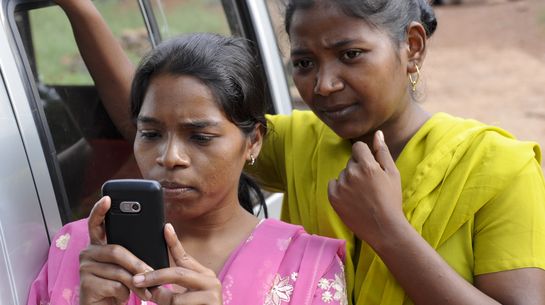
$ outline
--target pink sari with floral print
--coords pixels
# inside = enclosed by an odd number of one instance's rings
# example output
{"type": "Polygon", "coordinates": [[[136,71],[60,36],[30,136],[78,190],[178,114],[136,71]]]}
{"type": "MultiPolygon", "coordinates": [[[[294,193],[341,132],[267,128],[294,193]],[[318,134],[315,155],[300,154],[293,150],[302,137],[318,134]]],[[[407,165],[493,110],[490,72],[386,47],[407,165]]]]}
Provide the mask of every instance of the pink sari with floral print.
{"type": "MultiPolygon", "coordinates": [[[[230,256],[219,275],[223,289],[223,304],[228,305],[246,305],[255,304],[274,305],[347,304],[345,282],[342,261],[344,254],[344,241],[337,240],[306,234],[301,227],[274,220],[268,219],[261,222],[252,233],[230,256]]],[[[89,242],[86,219],[68,224],[62,228],[55,238],[49,252],[48,260],[32,285],[28,301],[29,305],[55,304],[53,305],[79,304],[79,253],[86,248],[89,242]]],[[[147,304],[131,294],[129,305],[147,304]]],[[[147,301],[148,305],[154,304],[147,301]]]]}

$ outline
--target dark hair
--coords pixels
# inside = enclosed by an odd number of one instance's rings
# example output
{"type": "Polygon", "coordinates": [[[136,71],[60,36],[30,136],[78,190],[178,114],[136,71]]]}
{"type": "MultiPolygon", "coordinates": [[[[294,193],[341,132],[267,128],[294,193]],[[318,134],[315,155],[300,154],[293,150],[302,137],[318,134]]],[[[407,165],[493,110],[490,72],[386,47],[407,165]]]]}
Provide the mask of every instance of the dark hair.
{"type": "MultiPolygon", "coordinates": [[[[252,46],[244,38],[226,37],[217,34],[205,33],[196,33],[181,36],[163,42],[142,59],[137,69],[132,83],[131,94],[131,116],[134,121],[140,112],[147,91],[151,80],[155,76],[160,74],[183,75],[193,76],[201,80],[211,89],[217,103],[224,112],[227,118],[237,126],[248,137],[254,137],[255,126],[260,126],[265,133],[266,129],[265,111],[267,103],[265,91],[265,83],[262,75],[252,46]]],[[[253,214],[253,206],[260,205],[267,217],[267,212],[264,197],[256,183],[249,177],[242,172],[238,189],[239,202],[246,210],[253,214]]]]}
{"type": "Polygon", "coordinates": [[[428,37],[431,37],[437,26],[437,20],[434,12],[427,0],[334,0],[330,1],[324,0],[287,0],[285,15],[285,29],[289,36],[292,18],[295,11],[299,9],[309,9],[318,2],[322,5],[337,7],[348,16],[359,18],[378,28],[386,30],[389,34],[394,42],[398,43],[402,41],[406,38],[408,24],[414,21],[421,23],[425,29],[428,37]]]}

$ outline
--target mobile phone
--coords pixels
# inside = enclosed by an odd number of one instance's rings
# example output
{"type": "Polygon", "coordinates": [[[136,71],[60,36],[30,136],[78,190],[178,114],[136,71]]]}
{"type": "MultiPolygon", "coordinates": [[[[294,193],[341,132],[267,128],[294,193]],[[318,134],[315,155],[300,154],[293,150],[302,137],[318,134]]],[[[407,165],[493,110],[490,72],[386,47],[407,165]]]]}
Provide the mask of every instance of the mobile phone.
{"type": "Polygon", "coordinates": [[[124,247],[155,270],[168,267],[169,265],[168,252],[164,235],[164,210],[162,188],[158,181],[138,179],[107,180],[102,187],[102,195],[111,197],[111,206],[105,217],[105,227],[108,244],[117,244],[124,247]]]}

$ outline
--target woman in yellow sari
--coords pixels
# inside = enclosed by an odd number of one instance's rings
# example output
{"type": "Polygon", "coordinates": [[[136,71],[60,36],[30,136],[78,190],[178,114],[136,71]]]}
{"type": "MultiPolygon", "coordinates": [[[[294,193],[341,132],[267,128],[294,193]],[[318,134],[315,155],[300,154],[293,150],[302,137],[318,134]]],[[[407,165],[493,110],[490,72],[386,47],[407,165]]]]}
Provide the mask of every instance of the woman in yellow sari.
{"type": "Polygon", "coordinates": [[[311,232],[348,240],[347,281],[355,305],[443,304],[545,304],[545,216],[545,185],[540,167],[541,153],[537,144],[517,141],[508,133],[498,128],[440,113],[430,116],[413,99],[426,53],[426,42],[437,26],[433,10],[425,0],[355,1],[317,1],[288,1],[285,23],[290,39],[294,83],[312,112],[294,112],[291,116],[269,116],[270,134],[266,148],[251,171],[266,187],[285,192],[282,219],[302,225],[311,232]]]}
{"type": "MultiPolygon", "coordinates": [[[[282,219],[304,226],[311,233],[345,239],[347,243],[346,276],[351,303],[359,305],[458,304],[545,304],[545,185],[540,167],[541,155],[538,144],[518,141],[503,130],[474,121],[457,118],[441,113],[429,115],[415,101],[414,96],[425,57],[427,40],[434,32],[438,22],[427,0],[292,0],[287,3],[285,23],[290,39],[294,83],[311,111],[295,111],[289,116],[268,116],[270,133],[265,141],[264,150],[249,171],[268,189],[285,192],[282,219]]],[[[76,37],[105,104],[120,127],[127,126],[128,116],[119,111],[128,103],[128,82],[133,68],[88,0],[57,0],[65,10],[76,30],[76,37]]]]}

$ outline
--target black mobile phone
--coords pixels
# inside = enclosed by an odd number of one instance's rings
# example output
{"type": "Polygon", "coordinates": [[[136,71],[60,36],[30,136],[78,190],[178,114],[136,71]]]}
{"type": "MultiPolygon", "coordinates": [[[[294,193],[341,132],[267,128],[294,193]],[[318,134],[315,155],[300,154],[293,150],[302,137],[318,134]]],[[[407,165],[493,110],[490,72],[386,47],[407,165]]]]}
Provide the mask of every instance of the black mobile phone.
{"type": "Polygon", "coordinates": [[[157,181],[138,179],[107,180],[102,187],[102,195],[111,197],[111,206],[106,216],[105,225],[108,244],[117,244],[124,247],[155,270],[169,266],[168,252],[164,235],[164,217],[163,198],[161,185],[157,181]]]}

